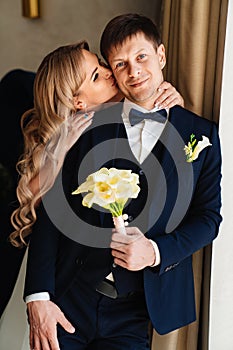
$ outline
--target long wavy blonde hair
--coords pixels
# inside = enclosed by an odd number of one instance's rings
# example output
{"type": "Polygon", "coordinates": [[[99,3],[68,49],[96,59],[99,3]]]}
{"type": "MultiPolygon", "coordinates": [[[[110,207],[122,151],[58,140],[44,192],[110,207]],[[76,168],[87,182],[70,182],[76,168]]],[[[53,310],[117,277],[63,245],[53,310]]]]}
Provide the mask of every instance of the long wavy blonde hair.
{"type": "Polygon", "coordinates": [[[19,207],[14,211],[11,217],[11,221],[15,231],[11,233],[10,238],[11,243],[17,247],[21,247],[26,244],[25,238],[29,235],[36,220],[36,212],[35,208],[39,198],[43,196],[53,185],[56,177],[56,168],[59,157],[59,153],[65,143],[68,131],[68,119],[76,112],[74,107],[73,98],[78,91],[85,78],[83,66],[84,58],[82,53],[82,49],[89,50],[87,42],[83,41],[76,44],[63,46],[56,49],[45,57],[39,67],[35,78],[34,87],[34,108],[23,114],[21,121],[21,126],[24,138],[24,152],[21,158],[17,164],[17,169],[20,175],[20,179],[16,190],[19,203],[19,207]],[[38,193],[33,194],[30,189],[30,183],[32,179],[39,174],[40,170],[49,160],[52,170],[40,186],[38,193]]]}

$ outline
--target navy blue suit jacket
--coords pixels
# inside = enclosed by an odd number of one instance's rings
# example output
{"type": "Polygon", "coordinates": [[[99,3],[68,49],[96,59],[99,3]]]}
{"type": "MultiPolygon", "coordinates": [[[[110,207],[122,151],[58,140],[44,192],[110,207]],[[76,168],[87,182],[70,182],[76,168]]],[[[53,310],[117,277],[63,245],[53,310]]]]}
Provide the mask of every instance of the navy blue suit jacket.
{"type": "MultiPolygon", "coordinates": [[[[25,291],[25,295],[42,291],[48,291],[55,302],[68,290],[77,276],[89,276],[91,286],[102,279],[112,270],[110,250],[107,246],[111,239],[111,230],[104,236],[99,235],[98,247],[94,244],[90,247],[90,238],[85,227],[86,223],[91,223],[97,228],[93,231],[98,235],[98,227],[110,226],[111,218],[109,214],[100,213],[94,208],[89,209],[82,206],[82,195],[72,196],[71,192],[92,172],[97,170],[105,164],[119,167],[121,163],[135,166],[139,171],[141,181],[145,177],[147,181],[147,195],[144,197],[144,186],[138,196],[128,208],[128,212],[136,219],[131,224],[139,227],[146,235],[157,243],[161,257],[161,264],[157,267],[149,267],[142,270],[144,287],[149,314],[154,327],[160,334],[164,334],[189,323],[195,320],[195,309],[194,286],[192,267],[192,253],[209,244],[216,238],[221,220],[220,210],[221,204],[220,190],[221,172],[221,160],[219,140],[216,125],[180,107],[175,107],[170,110],[169,122],[149,157],[142,164],[138,164],[129,148],[125,129],[120,116],[121,106],[117,106],[96,114],[93,127],[83,135],[70,151],[65,161],[62,173],[63,182],[58,178],[54,187],[47,195],[43,204],[38,211],[38,218],[30,241],[25,291]],[[194,163],[187,163],[183,147],[188,142],[193,132],[199,141],[203,135],[208,137],[213,146],[204,149],[194,163]],[[73,214],[77,215],[84,221],[75,227],[78,237],[74,238],[73,214]],[[85,157],[92,148],[92,161],[85,162],[85,157]],[[59,194],[61,182],[65,197],[59,194]],[[81,175],[77,175],[84,163],[84,167],[81,175]],[[92,164],[88,169],[85,164],[92,164]],[[139,206],[140,201],[144,201],[143,205],[139,206]],[[128,158],[126,162],[120,158],[128,158]],[[64,205],[64,197],[68,201],[64,205]],[[93,269],[95,274],[90,276],[93,269]]],[[[117,282],[119,289],[126,283],[134,273],[126,270],[120,271],[117,282]]]]}

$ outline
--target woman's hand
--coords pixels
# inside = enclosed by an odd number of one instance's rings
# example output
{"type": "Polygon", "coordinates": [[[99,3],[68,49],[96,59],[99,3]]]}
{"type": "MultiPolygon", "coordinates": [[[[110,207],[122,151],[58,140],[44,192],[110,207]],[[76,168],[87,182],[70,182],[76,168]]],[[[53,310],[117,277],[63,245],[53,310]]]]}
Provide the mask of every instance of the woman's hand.
{"type": "Polygon", "coordinates": [[[158,94],[155,101],[155,105],[159,107],[160,109],[165,108],[170,108],[176,105],[181,105],[179,106],[184,107],[184,100],[182,96],[180,94],[175,88],[175,87],[168,82],[164,81],[165,82],[162,82],[158,89],[158,94]]]}
{"type": "Polygon", "coordinates": [[[87,113],[83,114],[78,113],[68,118],[69,125],[68,129],[68,133],[66,141],[66,145],[67,151],[73,146],[82,134],[91,124],[93,120],[94,112],[92,111],[87,113]]]}

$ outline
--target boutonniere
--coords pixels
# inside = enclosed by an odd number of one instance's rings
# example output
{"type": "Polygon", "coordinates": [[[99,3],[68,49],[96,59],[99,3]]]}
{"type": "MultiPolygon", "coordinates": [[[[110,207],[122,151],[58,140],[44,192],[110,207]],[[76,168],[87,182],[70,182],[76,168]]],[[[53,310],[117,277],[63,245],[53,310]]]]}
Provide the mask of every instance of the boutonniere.
{"type": "Polygon", "coordinates": [[[104,208],[109,210],[112,215],[114,224],[118,231],[125,233],[125,226],[124,219],[128,219],[123,214],[123,209],[129,198],[137,198],[140,188],[138,185],[139,181],[139,176],[130,170],[121,170],[114,168],[106,169],[108,168],[101,168],[100,170],[88,176],[85,182],[80,185],[72,194],[74,195],[86,192],[90,192],[84,196],[82,204],[90,209],[94,203],[104,208]]]}
{"type": "Polygon", "coordinates": [[[208,137],[202,135],[202,140],[197,142],[197,141],[194,134],[191,134],[190,136],[190,140],[188,143],[188,145],[185,145],[184,149],[186,156],[186,161],[188,162],[192,162],[198,158],[200,152],[205,148],[212,145],[210,142],[208,137]]]}

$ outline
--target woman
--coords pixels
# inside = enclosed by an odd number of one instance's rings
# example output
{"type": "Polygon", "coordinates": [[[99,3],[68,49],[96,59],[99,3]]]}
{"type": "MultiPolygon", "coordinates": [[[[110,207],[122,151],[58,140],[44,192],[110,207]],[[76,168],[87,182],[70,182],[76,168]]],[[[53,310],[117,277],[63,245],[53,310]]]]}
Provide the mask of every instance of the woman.
{"type": "MultiPolygon", "coordinates": [[[[12,224],[16,230],[9,236],[12,244],[19,247],[26,243],[25,239],[29,234],[36,219],[36,206],[41,197],[51,188],[62,165],[67,152],[91,123],[93,116],[93,111],[105,103],[107,107],[113,102],[119,102],[123,97],[117,86],[111,70],[102,63],[95,54],[90,52],[87,43],[84,41],[77,44],[60,47],[46,56],[38,69],[34,86],[34,108],[25,113],[22,118],[22,127],[25,143],[25,151],[22,159],[18,164],[18,169],[21,176],[17,189],[17,194],[20,205],[14,212],[12,216],[12,224]],[[86,114],[77,114],[77,111],[84,111],[86,114]]],[[[154,103],[164,107],[171,107],[176,104],[183,105],[183,100],[179,93],[168,83],[163,82],[158,92],[158,97],[154,103]]]]}

